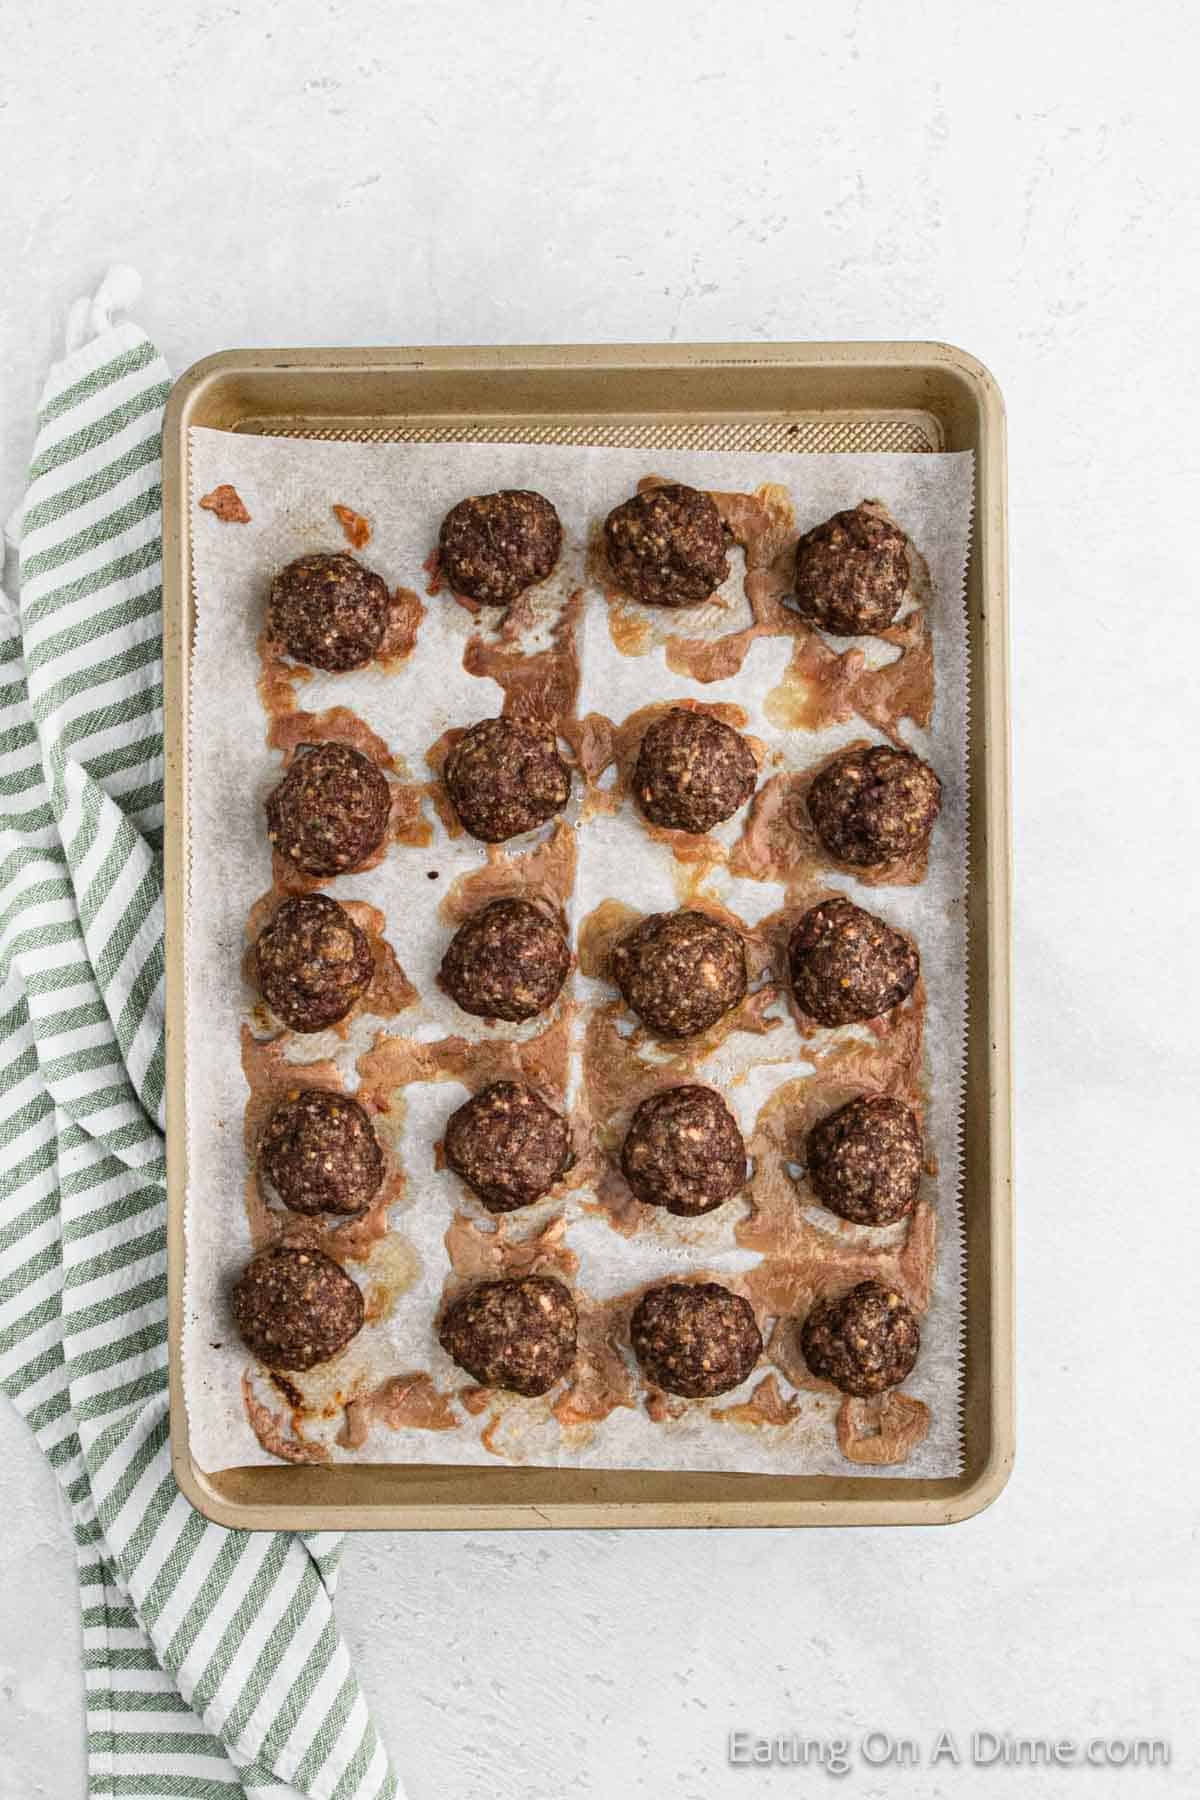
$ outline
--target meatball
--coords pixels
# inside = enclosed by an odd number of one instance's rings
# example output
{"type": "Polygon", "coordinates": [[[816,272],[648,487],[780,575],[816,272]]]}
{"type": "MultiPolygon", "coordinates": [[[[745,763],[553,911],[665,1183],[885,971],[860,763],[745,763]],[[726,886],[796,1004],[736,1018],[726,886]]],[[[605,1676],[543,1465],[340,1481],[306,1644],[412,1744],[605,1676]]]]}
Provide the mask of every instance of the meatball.
{"type": "Polygon", "coordinates": [[[840,895],[815,906],[802,916],[791,935],[788,950],[793,992],[800,1008],[822,1025],[833,1027],[871,1019],[888,1011],[910,994],[919,973],[919,952],[905,935],[840,895]]]}
{"type": "Polygon", "coordinates": [[[810,1184],[823,1204],[838,1215],[859,1224],[877,1226],[892,1224],[910,1213],[920,1185],[925,1151],[920,1126],[911,1108],[891,1096],[877,1095],[857,1098],[820,1121],[809,1133],[807,1145],[807,1171],[810,1184]]]}
{"type": "Polygon", "coordinates": [[[552,729],[548,725],[503,717],[482,720],[467,730],[446,759],[444,776],[453,804],[468,833],[485,842],[501,842],[541,825],[561,810],[570,796],[571,774],[559,754],[552,729]]]}
{"type": "Polygon", "coordinates": [[[719,1395],[741,1385],[754,1367],[762,1351],[762,1340],[750,1303],[717,1283],[697,1283],[669,1283],[649,1289],[637,1304],[631,1319],[631,1345],[647,1380],[665,1391],[691,1398],[719,1395]]]}
{"type": "Polygon", "coordinates": [[[935,771],[915,754],[886,745],[846,752],[830,764],[813,781],[808,794],[808,810],[818,836],[832,856],[858,866],[880,865],[914,852],[927,842],[941,806],[941,783],[935,771]]]}
{"type": "Polygon", "coordinates": [[[362,1291],[337,1262],[319,1250],[280,1244],[267,1248],[254,1257],[233,1287],[233,1312],[239,1334],[250,1350],[268,1367],[302,1372],[339,1354],[361,1329],[365,1317],[362,1291]]]}
{"type": "Polygon", "coordinates": [[[299,1032],[316,1032],[345,1018],[370,985],[375,966],[370,941],[340,904],[321,893],[284,899],[254,946],[260,993],[285,1026],[299,1032]]]}
{"type": "Polygon", "coordinates": [[[906,593],[911,575],[908,542],[900,528],[865,504],[839,513],[801,537],[796,548],[795,605],[803,617],[834,635],[876,634],[890,626],[906,593]]]}
{"type": "Polygon", "coordinates": [[[621,1154],[622,1170],[636,1198],[680,1216],[694,1216],[709,1212],[739,1192],[747,1178],[746,1148],[736,1120],[717,1093],[701,1085],[682,1085],[644,1099],[634,1112],[621,1154]]]}
{"type": "Polygon", "coordinates": [[[738,732],[709,714],[675,707],[651,724],[642,738],[633,779],[633,791],[646,817],[660,826],[691,833],[703,833],[734,814],[753,793],[757,779],[757,765],[751,748],[738,732]]]}
{"type": "Polygon", "coordinates": [[[665,484],[639,493],[615,508],[605,520],[604,532],[608,565],[620,589],[645,604],[675,607],[695,605],[707,601],[729,574],[725,535],[718,509],[709,494],[682,484],[665,484]]]}
{"type": "Polygon", "coordinates": [[[471,1289],[452,1304],[442,1322],[438,1339],[447,1353],[481,1385],[537,1397],[547,1391],[572,1368],[577,1341],[577,1312],[571,1293],[558,1279],[548,1276],[533,1275],[485,1282],[471,1289]]]}
{"type": "Polygon", "coordinates": [[[839,1299],[822,1298],[812,1306],[801,1328],[801,1349],[811,1371],[848,1394],[869,1397],[901,1383],[912,1370],[920,1348],[920,1331],[916,1316],[901,1294],[874,1280],[864,1280],[839,1299]]]}
{"type": "Polygon", "coordinates": [[[554,506],[538,493],[522,490],[505,490],[464,499],[447,514],[441,526],[439,541],[441,570],[452,590],[485,605],[505,606],[553,571],[562,547],[562,526],[554,506]]]}
{"type": "Polygon", "coordinates": [[[337,741],[303,747],[266,801],[269,842],[305,874],[324,877],[357,866],[378,849],[386,837],[390,805],[389,783],[377,765],[355,748],[337,741]]]}
{"type": "Polygon", "coordinates": [[[452,1114],[445,1129],[444,1148],[447,1165],[496,1213],[508,1212],[540,1199],[565,1172],[573,1160],[570,1130],[566,1119],[524,1083],[501,1079],[480,1091],[452,1114]]]}
{"type": "Polygon", "coordinates": [[[384,1176],[384,1157],[369,1117],[357,1100],[335,1091],[314,1088],[292,1090],[270,1115],[259,1142],[258,1163],[261,1176],[290,1210],[305,1215],[328,1213],[351,1215],[362,1211],[376,1193],[384,1176]]]}
{"type": "Polygon", "coordinates": [[[610,971],[628,1005],[658,1038],[685,1039],[707,1029],[740,1001],[746,992],[747,974],[743,941],[735,929],[698,911],[684,910],[647,916],[618,942],[610,956],[610,971]]]}
{"type": "Polygon", "coordinates": [[[438,980],[463,1011],[477,1016],[516,1022],[534,1017],[552,1004],[562,987],[571,966],[571,953],[560,929],[540,907],[522,898],[507,898],[490,902],[460,925],[444,955],[438,980]]]}
{"type": "Polygon", "coordinates": [[[363,667],[374,657],[384,636],[389,610],[389,594],[384,580],[348,553],[316,553],[297,558],[273,578],[268,607],[268,634],[295,660],[333,673],[363,667]]]}

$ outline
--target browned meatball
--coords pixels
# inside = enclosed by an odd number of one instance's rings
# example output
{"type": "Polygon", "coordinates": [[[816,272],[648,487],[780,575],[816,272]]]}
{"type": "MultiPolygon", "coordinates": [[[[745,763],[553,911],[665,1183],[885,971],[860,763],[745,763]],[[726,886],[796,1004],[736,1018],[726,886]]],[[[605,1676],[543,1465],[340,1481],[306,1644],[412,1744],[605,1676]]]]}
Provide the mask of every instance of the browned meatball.
{"type": "Polygon", "coordinates": [[[233,1312],[239,1334],[250,1350],[267,1366],[286,1370],[305,1371],[338,1355],[360,1330],[365,1316],[362,1291],[336,1261],[318,1250],[277,1244],[258,1253],[242,1273],[233,1289],[233,1312]]]}
{"type": "Polygon", "coordinates": [[[631,1318],[631,1343],[646,1380],[667,1391],[690,1398],[719,1395],[739,1386],[751,1372],[762,1352],[762,1341],[752,1308],[744,1298],[715,1283],[670,1283],[649,1289],[638,1303],[631,1318]]]}
{"type": "Polygon", "coordinates": [[[880,865],[914,852],[928,840],[941,806],[941,783],[935,771],[915,754],[883,745],[846,752],[815,777],[808,794],[808,811],[821,841],[834,857],[857,866],[880,865]]]}
{"type": "Polygon", "coordinates": [[[615,508],[606,519],[604,531],[609,568],[620,589],[645,604],[675,607],[695,605],[706,601],[729,575],[724,527],[711,495],[683,484],[665,484],[639,493],[615,508]]]}
{"type": "Polygon", "coordinates": [[[316,553],[297,558],[276,575],[271,587],[268,610],[268,633],[293,659],[330,672],[341,672],[362,667],[374,657],[385,634],[389,608],[389,594],[383,579],[347,553],[316,553]]]}
{"type": "Polygon", "coordinates": [[[283,900],[254,946],[258,980],[262,995],[279,1019],[293,1030],[306,1033],[320,1031],[345,1017],[370,986],[374,965],[370,941],[339,903],[320,893],[283,900]]]}
{"type": "Polygon", "coordinates": [[[919,1123],[911,1108],[893,1097],[878,1095],[857,1098],[820,1121],[809,1133],[807,1148],[807,1178],[818,1198],[833,1212],[856,1223],[873,1226],[889,1225],[909,1214],[915,1201],[923,1171],[924,1147],[919,1123]]]}
{"type": "Polygon", "coordinates": [[[302,747],[279,784],[268,797],[266,805],[269,838],[274,847],[306,874],[325,877],[357,866],[381,846],[387,832],[390,801],[389,783],[377,765],[355,748],[337,741],[302,747]]]}
{"type": "Polygon", "coordinates": [[[562,527],[554,506],[538,493],[522,490],[506,490],[459,501],[442,522],[439,541],[441,568],[450,589],[486,605],[507,606],[529,587],[549,576],[558,561],[562,543],[562,527]]]}
{"type": "Polygon", "coordinates": [[[686,1038],[709,1028],[743,998],[748,984],[743,940],[735,930],[699,911],[685,910],[647,916],[618,942],[610,956],[610,971],[628,1005],[657,1036],[666,1039],[686,1038]]]}
{"type": "Polygon", "coordinates": [[[539,723],[502,717],[482,720],[467,730],[446,759],[444,775],[454,806],[464,826],[474,837],[486,842],[501,842],[541,825],[560,811],[570,797],[571,774],[559,754],[552,728],[539,723]]]}
{"type": "Polygon", "coordinates": [[[621,1167],[638,1200],[663,1207],[678,1216],[695,1216],[709,1212],[739,1192],[747,1178],[745,1143],[735,1119],[718,1094],[701,1085],[681,1085],[645,1099],[635,1110],[621,1153],[621,1167]]]}
{"type": "Polygon", "coordinates": [[[573,1367],[577,1341],[577,1311],[569,1290],[554,1277],[533,1275],[485,1282],[469,1290],[451,1305],[441,1324],[438,1338],[445,1351],[481,1385],[533,1396],[544,1394],[573,1367]]]}
{"type": "Polygon", "coordinates": [[[559,927],[539,906],[522,898],[494,899],[460,926],[443,956],[439,977],[440,983],[462,1009],[472,1015],[518,1023],[547,1009],[559,994],[571,966],[571,953],[559,927]]]}
{"type": "Polygon", "coordinates": [[[757,780],[757,765],[751,748],[738,732],[711,715],[685,708],[674,708],[652,723],[643,736],[633,778],[633,791],[646,817],[662,827],[701,834],[734,814],[752,794],[757,780]]]}
{"type": "Polygon", "coordinates": [[[789,960],[794,994],[801,1009],[822,1025],[833,1027],[871,1019],[888,1011],[910,994],[919,973],[919,952],[905,935],[841,895],[813,907],[799,920],[789,940],[789,960]]]}
{"type": "Polygon", "coordinates": [[[540,1199],[572,1164],[572,1145],[568,1122],[525,1083],[501,1079],[482,1089],[452,1114],[445,1129],[444,1150],[447,1163],[493,1212],[506,1213],[540,1199]]]}
{"type": "Polygon", "coordinates": [[[382,1183],[385,1161],[369,1116],[354,1098],[334,1091],[312,1088],[293,1090],[275,1107],[262,1133],[258,1153],[259,1172],[268,1186],[290,1210],[304,1215],[358,1213],[368,1204],[382,1183]]]}
{"type": "Polygon", "coordinates": [[[907,539],[899,528],[864,504],[839,513],[800,538],[796,551],[795,604],[802,616],[836,636],[880,633],[892,623],[909,586],[910,562],[907,539]]]}
{"type": "Polygon", "coordinates": [[[873,1280],[865,1280],[838,1299],[822,1298],[812,1306],[801,1329],[801,1349],[811,1371],[846,1393],[861,1397],[871,1396],[902,1383],[913,1368],[920,1348],[920,1331],[916,1315],[900,1294],[873,1280]]]}

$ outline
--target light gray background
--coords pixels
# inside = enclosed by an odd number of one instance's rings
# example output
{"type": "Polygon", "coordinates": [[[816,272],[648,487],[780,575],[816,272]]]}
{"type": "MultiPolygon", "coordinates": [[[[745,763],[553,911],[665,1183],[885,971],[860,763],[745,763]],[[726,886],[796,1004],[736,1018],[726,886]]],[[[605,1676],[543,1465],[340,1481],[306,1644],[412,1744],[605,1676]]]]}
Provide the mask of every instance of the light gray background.
{"type": "MultiPolygon", "coordinates": [[[[979,1520],[942,1531],[374,1538],[350,1546],[340,1612],[413,1800],[816,1795],[829,1778],[727,1768],[729,1728],[931,1734],[941,1725],[1078,1736],[1165,1733],[1175,1746],[1169,1773],[854,1772],[830,1791],[904,1797],[1184,1795],[1197,1791],[1196,1076],[1195,773],[1199,452],[1194,298],[1200,267],[1200,187],[1193,132],[1200,17],[1185,3],[832,0],[446,4],[45,2],[7,9],[0,53],[2,506],[17,499],[40,378],[59,341],[67,303],[120,259],[146,276],[141,318],[176,368],[232,344],[931,337],[962,343],[990,364],[1010,415],[1016,839],[1020,1452],[1011,1489],[979,1520]]],[[[0,1800],[82,1793],[81,1706],[73,1564],[52,1481],[13,1412],[0,1409],[0,1800]]]]}

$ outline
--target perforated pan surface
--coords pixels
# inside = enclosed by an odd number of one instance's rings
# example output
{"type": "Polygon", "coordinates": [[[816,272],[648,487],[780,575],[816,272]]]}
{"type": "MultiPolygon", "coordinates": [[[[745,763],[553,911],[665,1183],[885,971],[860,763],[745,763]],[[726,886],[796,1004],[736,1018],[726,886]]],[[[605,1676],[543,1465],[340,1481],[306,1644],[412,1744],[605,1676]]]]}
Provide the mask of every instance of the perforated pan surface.
{"type": "Polygon", "coordinates": [[[518,425],[465,422],[459,424],[313,425],[298,421],[246,421],[238,429],[260,435],[314,438],[329,441],[396,442],[521,442],[654,449],[822,453],[916,453],[934,451],[942,447],[936,419],[848,419],[730,423],[594,423],[571,425],[522,423],[518,425]]]}

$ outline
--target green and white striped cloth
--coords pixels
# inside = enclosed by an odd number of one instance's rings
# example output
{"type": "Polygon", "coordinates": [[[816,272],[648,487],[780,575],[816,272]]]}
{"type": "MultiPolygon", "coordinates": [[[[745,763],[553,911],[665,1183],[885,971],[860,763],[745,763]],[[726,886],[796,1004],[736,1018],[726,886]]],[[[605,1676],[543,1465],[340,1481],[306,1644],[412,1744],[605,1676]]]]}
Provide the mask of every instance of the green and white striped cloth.
{"type": "Polygon", "coordinates": [[[163,1112],[160,428],[168,371],[144,333],[107,315],[137,294],[136,276],[115,270],[92,303],[73,312],[66,359],[52,371],[42,402],[28,491],[19,519],[20,605],[0,609],[0,1385],[28,1420],[71,1505],[81,1593],[91,1795],[362,1799],[399,1795],[332,1614],[340,1538],[228,1532],[203,1520],[177,1492],[168,1459],[163,1112]]]}

